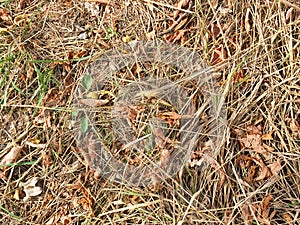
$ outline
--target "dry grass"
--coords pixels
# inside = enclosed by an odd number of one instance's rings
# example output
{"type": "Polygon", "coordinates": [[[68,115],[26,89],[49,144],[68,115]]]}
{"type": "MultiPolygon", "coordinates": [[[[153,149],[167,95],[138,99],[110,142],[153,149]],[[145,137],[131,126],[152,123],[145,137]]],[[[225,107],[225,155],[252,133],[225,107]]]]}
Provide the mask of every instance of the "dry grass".
{"type": "MultiPolygon", "coordinates": [[[[78,151],[70,126],[73,95],[75,89],[86,69],[98,56],[122,43],[122,38],[127,36],[132,40],[145,40],[151,31],[155,32],[155,39],[163,40],[170,39],[175,32],[159,35],[169,28],[174,10],[175,0],[162,0],[155,4],[147,4],[143,1],[112,1],[112,5],[99,5],[98,13],[95,17],[85,7],[84,1],[27,1],[21,10],[17,1],[0,1],[0,9],[7,9],[12,21],[0,16],[0,27],[13,26],[9,32],[0,32],[0,155],[1,159],[16,144],[22,146],[22,150],[15,164],[11,165],[0,176],[0,224],[52,224],[94,224],[299,224],[300,196],[300,143],[290,126],[291,118],[300,121],[300,17],[296,7],[291,11],[291,6],[285,1],[260,0],[256,1],[214,1],[194,0],[191,8],[186,11],[189,19],[180,30],[187,29],[185,36],[176,42],[199,53],[205,62],[209,65],[214,50],[222,45],[228,56],[214,67],[220,85],[226,95],[226,105],[228,110],[227,131],[222,150],[213,158],[221,165],[221,169],[212,163],[203,169],[187,167],[174,177],[161,183],[158,190],[125,186],[105,179],[95,179],[93,172],[85,167],[84,159],[78,151]],[[272,133],[273,140],[262,141],[273,149],[268,158],[261,156],[266,163],[281,161],[281,170],[269,178],[245,185],[242,180],[248,172],[235,161],[242,155],[253,157],[253,150],[241,147],[234,130],[243,128],[246,123],[261,125],[263,134],[272,133]],[[24,202],[21,184],[34,177],[39,177],[38,186],[42,187],[43,193],[24,202]],[[216,38],[207,31],[216,25],[226,27],[216,38]],[[227,178],[221,187],[219,185],[223,170],[227,178]],[[264,212],[255,209],[263,204],[267,205],[264,212]],[[265,203],[268,195],[273,196],[269,204],[265,203]],[[37,144],[38,148],[29,146],[27,142],[37,144]],[[260,218],[263,214],[267,214],[264,222],[260,218]]],[[[295,0],[292,5],[300,7],[299,3],[295,0]]]]}

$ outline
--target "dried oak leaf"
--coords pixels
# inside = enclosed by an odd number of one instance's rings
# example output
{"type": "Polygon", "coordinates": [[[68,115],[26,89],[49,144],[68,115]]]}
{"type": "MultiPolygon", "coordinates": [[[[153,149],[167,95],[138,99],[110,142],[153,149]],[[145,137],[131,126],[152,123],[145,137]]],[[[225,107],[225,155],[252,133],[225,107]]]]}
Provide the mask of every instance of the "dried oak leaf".
{"type": "Polygon", "coordinates": [[[246,131],[241,129],[235,129],[234,131],[238,138],[240,143],[241,144],[243,148],[250,148],[254,150],[255,152],[268,156],[270,151],[271,153],[273,150],[273,148],[269,146],[268,146],[262,142],[263,138],[262,130],[261,126],[255,126],[250,124],[246,126],[246,131]]]}

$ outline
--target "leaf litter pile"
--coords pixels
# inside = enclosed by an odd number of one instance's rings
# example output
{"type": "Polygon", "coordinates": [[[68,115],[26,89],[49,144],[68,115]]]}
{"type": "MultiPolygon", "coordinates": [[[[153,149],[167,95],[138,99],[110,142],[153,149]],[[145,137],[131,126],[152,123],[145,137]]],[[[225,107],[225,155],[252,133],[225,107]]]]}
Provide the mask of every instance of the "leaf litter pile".
{"type": "MultiPolygon", "coordinates": [[[[0,1],[0,194],[0,224],[298,224],[300,204],[300,100],[300,3],[295,0],[260,0],[251,2],[243,0],[202,0],[120,1],[92,0],[72,1],[68,0],[44,1],[0,1]],[[199,139],[188,163],[173,177],[144,188],[127,186],[113,182],[103,177],[90,167],[91,154],[87,155],[76,144],[72,127],[72,105],[74,92],[89,65],[105,52],[135,40],[158,40],[183,46],[197,52],[212,69],[216,87],[223,91],[227,111],[226,132],[217,155],[213,154],[212,143],[206,139],[199,139]]],[[[176,142],[176,132],[180,115],[170,104],[154,97],[145,99],[137,105],[119,110],[131,128],[136,130],[136,140],[154,131],[155,151],[140,153],[127,149],[111,134],[109,120],[106,114],[113,105],[120,87],[141,76],[164,74],[168,79],[176,82],[181,72],[162,65],[157,71],[151,71],[151,65],[134,64],[128,71],[118,72],[118,82],[110,83],[99,93],[93,93],[81,103],[89,107],[101,108],[97,122],[108,127],[98,131],[118,160],[134,165],[143,162],[143,155],[155,161],[164,159],[163,149],[171,149],[176,142]],[[161,122],[160,126],[167,126],[172,132],[164,134],[149,121],[148,114],[153,114],[161,122]]],[[[193,84],[186,84],[185,89],[192,96],[193,84]]],[[[86,129],[84,121],[79,129],[86,129]]],[[[88,77],[84,83],[90,86],[88,77]]]]}

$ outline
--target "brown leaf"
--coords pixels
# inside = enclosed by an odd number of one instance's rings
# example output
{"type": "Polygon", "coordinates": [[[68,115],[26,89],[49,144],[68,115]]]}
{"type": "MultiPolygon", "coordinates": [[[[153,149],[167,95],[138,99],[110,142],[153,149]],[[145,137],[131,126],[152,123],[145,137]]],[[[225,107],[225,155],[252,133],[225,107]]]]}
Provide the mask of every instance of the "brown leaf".
{"type": "Polygon", "coordinates": [[[227,59],[227,52],[223,47],[223,45],[218,46],[220,47],[214,49],[210,60],[211,65],[215,65],[224,61],[227,59]]]}
{"type": "Polygon", "coordinates": [[[283,217],[288,223],[292,225],[293,223],[294,225],[292,217],[287,213],[285,213],[284,212],[283,217]]]}
{"type": "Polygon", "coordinates": [[[166,39],[167,41],[171,43],[175,43],[175,42],[180,40],[183,41],[187,38],[185,38],[185,33],[189,30],[177,30],[176,32],[169,35],[166,39]]]}
{"type": "Polygon", "coordinates": [[[242,215],[247,225],[251,225],[253,220],[254,220],[256,212],[257,212],[258,206],[256,204],[250,203],[245,203],[247,204],[243,205],[242,210],[242,215]]]}
{"type": "Polygon", "coordinates": [[[242,169],[248,168],[251,164],[252,161],[253,163],[253,158],[245,155],[243,155],[239,156],[236,160],[236,164],[239,164],[240,165],[242,169]]]}
{"type": "MultiPolygon", "coordinates": [[[[271,151],[272,153],[273,149],[273,148],[268,146],[262,142],[263,138],[262,129],[258,124],[258,126],[254,126],[254,125],[250,124],[246,125],[246,131],[241,129],[235,129],[234,131],[235,133],[238,137],[239,141],[243,148],[250,148],[254,150],[256,152],[263,155],[268,156],[271,151]]],[[[269,134],[264,138],[271,138],[269,134]]]]}
{"type": "Polygon", "coordinates": [[[258,181],[263,180],[270,177],[272,175],[268,167],[264,164],[263,165],[260,172],[259,176],[255,178],[255,181],[258,181]]]}
{"type": "Polygon", "coordinates": [[[292,133],[292,136],[297,139],[298,138],[300,138],[300,126],[297,120],[295,119],[288,119],[288,121],[289,127],[292,133]]]}
{"type": "Polygon", "coordinates": [[[216,38],[220,35],[221,31],[221,29],[218,25],[217,23],[213,23],[211,27],[211,32],[213,37],[216,38]]]}
{"type": "Polygon", "coordinates": [[[219,1],[220,0],[211,0],[210,3],[211,1],[211,5],[215,10],[217,8],[219,1]]]}
{"type": "Polygon", "coordinates": [[[262,140],[273,140],[272,134],[273,132],[265,134],[262,135],[262,140]]]}
{"type": "Polygon", "coordinates": [[[160,165],[161,168],[166,169],[168,164],[169,164],[171,153],[172,151],[167,149],[163,149],[161,152],[160,165]]]}
{"type": "MultiPolygon", "coordinates": [[[[8,164],[10,164],[16,161],[19,155],[23,148],[24,147],[15,144],[11,149],[2,159],[0,163],[1,166],[8,164]]],[[[2,167],[2,170],[5,170],[5,167],[2,167]]]]}
{"type": "Polygon", "coordinates": [[[261,203],[259,209],[258,213],[258,217],[257,217],[259,222],[266,224],[272,224],[270,223],[271,219],[275,216],[276,211],[273,211],[269,216],[269,208],[270,202],[272,199],[272,195],[269,194],[269,195],[264,198],[261,203]]]}
{"type": "MultiPolygon", "coordinates": [[[[190,0],[180,0],[179,2],[175,4],[176,7],[180,9],[182,9],[188,6],[188,4],[190,0]]],[[[176,19],[180,12],[180,10],[176,10],[174,13],[174,19],[176,19]]]]}
{"type": "Polygon", "coordinates": [[[252,166],[251,165],[250,170],[247,176],[244,180],[245,181],[250,184],[253,183],[256,172],[258,167],[256,166],[252,166]]]}
{"type": "Polygon", "coordinates": [[[20,0],[18,6],[19,9],[24,9],[26,5],[29,5],[30,4],[30,0],[20,0]]]}
{"type": "Polygon", "coordinates": [[[0,19],[2,20],[1,22],[3,21],[10,24],[11,26],[12,22],[12,17],[10,15],[8,10],[1,8],[0,9],[0,19]]]}
{"type": "Polygon", "coordinates": [[[268,167],[270,171],[272,174],[273,175],[277,174],[281,169],[281,165],[280,161],[276,161],[278,162],[273,162],[273,163],[268,165],[268,167]]]}
{"type": "Polygon", "coordinates": [[[41,155],[42,159],[42,165],[43,167],[52,165],[52,161],[50,156],[51,155],[47,154],[44,150],[41,155]]]}
{"type": "Polygon", "coordinates": [[[175,141],[173,141],[169,138],[165,136],[162,129],[158,126],[152,126],[152,130],[154,135],[155,135],[155,142],[159,148],[164,149],[165,149],[167,143],[170,144],[171,144],[175,141]]]}

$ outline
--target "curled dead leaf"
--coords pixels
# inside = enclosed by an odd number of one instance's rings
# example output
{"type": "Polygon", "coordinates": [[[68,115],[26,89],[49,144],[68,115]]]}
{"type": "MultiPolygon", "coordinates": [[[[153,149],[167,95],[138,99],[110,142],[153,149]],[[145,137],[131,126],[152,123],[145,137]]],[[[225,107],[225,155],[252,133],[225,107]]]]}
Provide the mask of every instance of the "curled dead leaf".
{"type": "Polygon", "coordinates": [[[37,186],[36,185],[38,181],[38,178],[36,177],[34,177],[32,178],[25,183],[22,184],[23,188],[23,192],[24,191],[26,195],[23,199],[25,201],[27,201],[30,197],[34,197],[40,195],[42,192],[42,188],[37,186]]]}
{"type": "Polygon", "coordinates": [[[272,199],[272,195],[269,194],[269,195],[264,198],[261,203],[258,211],[258,215],[257,218],[260,223],[265,224],[271,224],[271,221],[274,216],[275,216],[276,212],[276,210],[274,210],[271,214],[270,211],[270,202],[272,199]]]}
{"type": "Polygon", "coordinates": [[[6,170],[4,169],[7,168],[2,166],[4,165],[10,164],[16,161],[20,153],[23,149],[23,147],[15,144],[10,150],[2,159],[0,163],[1,169],[4,170],[6,170]]]}

